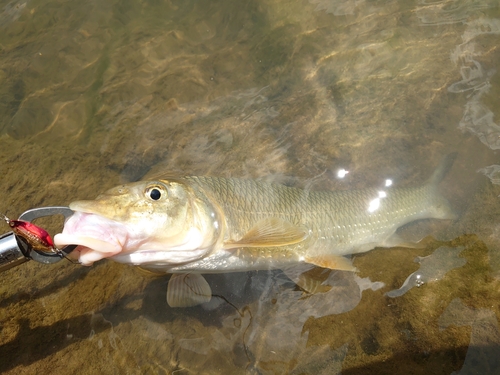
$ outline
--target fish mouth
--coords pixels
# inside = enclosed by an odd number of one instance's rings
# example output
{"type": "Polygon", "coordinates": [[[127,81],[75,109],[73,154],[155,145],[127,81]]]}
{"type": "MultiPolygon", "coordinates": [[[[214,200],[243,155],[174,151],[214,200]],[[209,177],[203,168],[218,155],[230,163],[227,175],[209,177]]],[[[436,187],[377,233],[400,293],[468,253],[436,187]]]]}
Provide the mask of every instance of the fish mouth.
{"type": "Polygon", "coordinates": [[[128,237],[128,232],[126,226],[120,223],[92,213],[80,212],[75,212],[66,222],[64,226],[63,232],[55,235],[54,240],[55,245],[60,248],[69,245],[79,245],[74,251],[78,256],[80,263],[84,265],[91,265],[98,260],[111,257],[123,251],[126,242],[128,237]]]}

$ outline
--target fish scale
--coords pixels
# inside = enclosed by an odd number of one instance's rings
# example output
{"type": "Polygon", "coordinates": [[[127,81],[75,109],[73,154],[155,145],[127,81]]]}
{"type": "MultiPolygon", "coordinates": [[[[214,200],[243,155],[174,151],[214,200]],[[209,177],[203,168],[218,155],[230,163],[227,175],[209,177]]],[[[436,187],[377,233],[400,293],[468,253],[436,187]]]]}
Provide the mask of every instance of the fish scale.
{"type": "MultiPolygon", "coordinates": [[[[365,243],[382,246],[385,240],[393,234],[398,227],[415,220],[426,218],[445,218],[451,216],[447,203],[437,194],[436,187],[432,184],[411,188],[387,188],[385,198],[379,198],[379,190],[371,189],[344,191],[312,191],[244,179],[212,177],[186,177],[185,182],[190,185],[196,185],[221,206],[226,222],[229,239],[237,240],[263,219],[270,217],[277,217],[304,228],[309,232],[308,246],[318,249],[335,249],[335,254],[346,254],[365,251],[365,243]],[[372,213],[369,209],[370,203],[377,198],[380,202],[380,207],[372,213]],[[435,207],[444,204],[443,207],[435,207]]],[[[304,249],[303,245],[294,247],[286,246],[282,250],[290,251],[304,249]]]]}

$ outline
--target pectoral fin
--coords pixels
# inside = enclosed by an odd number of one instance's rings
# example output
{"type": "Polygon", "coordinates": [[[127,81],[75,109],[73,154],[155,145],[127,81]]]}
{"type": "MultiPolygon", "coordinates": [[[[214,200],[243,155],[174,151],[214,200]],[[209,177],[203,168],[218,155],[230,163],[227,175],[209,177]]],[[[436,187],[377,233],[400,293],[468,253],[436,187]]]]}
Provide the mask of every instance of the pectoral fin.
{"type": "Polygon", "coordinates": [[[356,267],[353,266],[350,260],[346,258],[341,256],[329,255],[322,255],[318,256],[313,256],[305,257],[305,262],[324,268],[340,270],[349,271],[357,271],[356,267]]]}
{"type": "Polygon", "coordinates": [[[279,218],[267,218],[260,221],[252,228],[238,241],[227,241],[224,245],[224,249],[229,249],[243,247],[274,247],[290,245],[298,243],[304,240],[307,236],[307,231],[304,229],[279,218]]]}
{"type": "Polygon", "coordinates": [[[170,307],[190,307],[210,301],[212,294],[211,289],[207,282],[202,275],[190,273],[188,274],[173,274],[168,284],[167,291],[167,302],[170,307]]]}

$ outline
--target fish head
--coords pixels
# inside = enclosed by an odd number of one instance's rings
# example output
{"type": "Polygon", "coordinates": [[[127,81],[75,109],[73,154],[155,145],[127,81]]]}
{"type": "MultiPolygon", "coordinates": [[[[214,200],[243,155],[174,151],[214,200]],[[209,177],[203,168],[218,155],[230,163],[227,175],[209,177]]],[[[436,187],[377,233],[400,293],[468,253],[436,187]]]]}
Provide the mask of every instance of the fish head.
{"type": "Polygon", "coordinates": [[[63,231],[54,237],[56,246],[79,245],[76,250],[81,263],[88,265],[102,258],[112,257],[117,261],[134,264],[176,265],[199,259],[209,251],[209,243],[211,238],[210,227],[206,222],[211,220],[204,207],[195,196],[189,186],[180,181],[157,180],[132,183],[115,187],[98,196],[95,200],[73,201],[69,206],[75,213],[65,223],[63,231]]]}
{"type": "Polygon", "coordinates": [[[100,195],[94,200],[72,202],[69,207],[76,212],[98,215],[108,219],[125,225],[131,228],[136,228],[142,233],[150,238],[151,236],[168,238],[179,233],[184,225],[188,215],[189,199],[186,190],[180,183],[164,181],[149,181],[132,183],[115,187],[100,195]]]}

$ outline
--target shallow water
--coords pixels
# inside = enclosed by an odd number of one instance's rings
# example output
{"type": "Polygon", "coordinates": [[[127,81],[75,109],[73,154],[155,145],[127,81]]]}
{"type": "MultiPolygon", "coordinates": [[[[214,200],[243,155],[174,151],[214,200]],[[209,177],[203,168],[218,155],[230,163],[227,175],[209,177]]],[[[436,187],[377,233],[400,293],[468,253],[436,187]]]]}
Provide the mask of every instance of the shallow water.
{"type": "MultiPolygon", "coordinates": [[[[50,266],[29,262],[0,275],[0,372],[7,374],[139,373],[372,374],[494,374],[499,365],[500,270],[498,184],[500,128],[498,124],[500,9],[497,0],[399,1],[336,0],[250,1],[13,1],[0,1],[0,146],[2,206],[0,211],[13,218],[31,207],[67,204],[75,199],[92,198],[114,185],[165,172],[256,178],[316,189],[347,189],[380,186],[390,177],[398,187],[423,184],[446,153],[459,152],[452,171],[440,187],[459,215],[456,221],[426,221],[407,225],[400,234],[412,241],[426,236],[424,249],[377,249],[352,259],[359,273],[319,271],[331,290],[307,296],[279,271],[207,275],[215,296],[208,305],[182,309],[169,309],[164,298],[168,277],[152,277],[135,268],[104,260],[90,268],[63,262],[50,266]],[[336,177],[341,167],[349,171],[344,180],[336,177]]],[[[56,223],[46,223],[55,233],[56,223]]]]}

